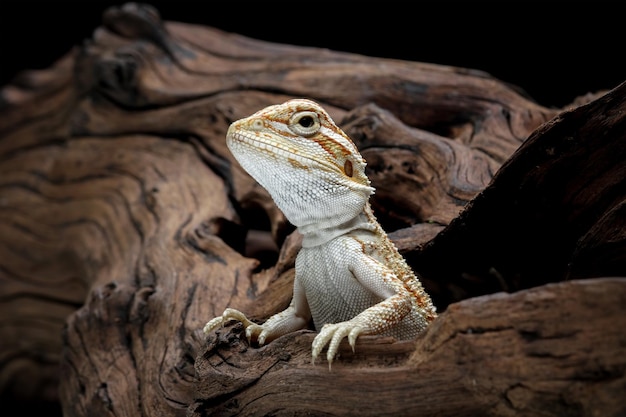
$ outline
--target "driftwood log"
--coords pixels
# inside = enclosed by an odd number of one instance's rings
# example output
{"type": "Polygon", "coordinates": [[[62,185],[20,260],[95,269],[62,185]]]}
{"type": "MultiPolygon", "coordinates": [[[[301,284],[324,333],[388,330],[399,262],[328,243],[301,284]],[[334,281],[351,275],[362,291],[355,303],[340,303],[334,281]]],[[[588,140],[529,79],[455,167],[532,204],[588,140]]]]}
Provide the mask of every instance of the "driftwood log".
{"type": "Polygon", "coordinates": [[[478,71],[268,43],[204,27],[162,21],[150,6],[130,4],[108,10],[94,36],[48,69],[24,73],[0,91],[0,393],[3,404],[61,403],[64,416],[367,415],[621,416],[626,414],[626,84],[586,97],[562,109],[547,109],[504,83],[478,71]],[[288,304],[299,237],[263,190],[238,166],[224,144],[228,124],[261,108],[294,97],[308,97],[322,103],[363,152],[376,193],[372,201],[375,213],[432,295],[441,315],[416,341],[401,342],[379,337],[361,337],[354,353],[344,344],[330,372],[325,363],[310,364],[311,329],[290,334],[260,348],[248,345],[239,325],[229,325],[207,337],[200,331],[204,323],[231,305],[262,321],[288,304]]]}

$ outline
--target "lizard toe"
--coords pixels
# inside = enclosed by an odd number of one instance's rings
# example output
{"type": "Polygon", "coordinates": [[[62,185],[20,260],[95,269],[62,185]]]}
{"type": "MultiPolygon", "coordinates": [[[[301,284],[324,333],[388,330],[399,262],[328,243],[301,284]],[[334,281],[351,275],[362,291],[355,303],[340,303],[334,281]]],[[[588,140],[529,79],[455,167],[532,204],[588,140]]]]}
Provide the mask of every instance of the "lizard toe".
{"type": "Polygon", "coordinates": [[[356,340],[359,336],[364,330],[362,327],[358,326],[357,327],[353,327],[350,331],[348,335],[348,339],[353,352],[355,351],[355,348],[356,340]]]}
{"type": "Polygon", "coordinates": [[[337,353],[340,344],[343,339],[349,334],[351,329],[347,323],[341,323],[336,325],[332,337],[328,346],[327,355],[327,360],[329,364],[329,369],[337,353]]]}
{"type": "Polygon", "coordinates": [[[325,324],[322,328],[319,333],[314,339],[312,343],[312,358],[314,363],[316,359],[332,337],[333,331],[333,324],[325,324]]]}
{"type": "Polygon", "coordinates": [[[210,334],[213,330],[222,325],[223,325],[223,316],[219,316],[214,318],[207,322],[203,328],[203,332],[206,334],[210,334]]]}
{"type": "Polygon", "coordinates": [[[245,331],[248,342],[254,339],[258,341],[260,345],[264,344],[266,335],[264,334],[267,333],[262,326],[254,323],[249,323],[251,324],[247,325],[245,331]]]}

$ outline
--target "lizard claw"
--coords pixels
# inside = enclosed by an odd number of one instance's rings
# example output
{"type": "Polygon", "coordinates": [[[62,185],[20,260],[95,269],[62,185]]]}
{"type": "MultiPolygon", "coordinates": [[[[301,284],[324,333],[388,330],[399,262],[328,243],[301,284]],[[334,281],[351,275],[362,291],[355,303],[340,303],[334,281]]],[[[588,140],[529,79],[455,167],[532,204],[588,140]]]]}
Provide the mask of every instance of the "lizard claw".
{"type": "Polygon", "coordinates": [[[325,324],[322,328],[320,332],[315,338],[312,345],[312,363],[314,364],[316,359],[325,346],[328,344],[327,356],[327,360],[329,364],[329,371],[336,355],[341,341],[347,336],[350,345],[354,353],[356,340],[361,333],[363,332],[364,328],[356,325],[349,321],[335,324],[325,324]]]}

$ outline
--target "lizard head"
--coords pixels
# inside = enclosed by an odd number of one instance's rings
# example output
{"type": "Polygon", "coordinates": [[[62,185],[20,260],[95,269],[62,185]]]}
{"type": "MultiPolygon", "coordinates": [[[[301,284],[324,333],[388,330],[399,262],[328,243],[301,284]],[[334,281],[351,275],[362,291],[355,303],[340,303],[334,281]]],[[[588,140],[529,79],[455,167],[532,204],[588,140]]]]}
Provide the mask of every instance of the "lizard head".
{"type": "Polygon", "coordinates": [[[294,99],[281,104],[267,107],[246,118],[234,122],[227,132],[227,145],[241,166],[266,189],[289,220],[296,226],[314,225],[329,227],[347,222],[361,213],[373,190],[365,173],[366,163],[352,141],[334,122],[326,111],[317,103],[304,99],[294,99]]]}

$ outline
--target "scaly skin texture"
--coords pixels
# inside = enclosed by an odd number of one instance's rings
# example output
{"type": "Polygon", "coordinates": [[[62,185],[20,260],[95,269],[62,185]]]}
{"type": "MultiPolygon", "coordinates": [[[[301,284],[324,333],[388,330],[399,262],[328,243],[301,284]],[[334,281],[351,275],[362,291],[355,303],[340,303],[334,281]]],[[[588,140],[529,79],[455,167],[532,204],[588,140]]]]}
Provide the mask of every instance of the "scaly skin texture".
{"type": "Polygon", "coordinates": [[[313,341],[312,354],[313,362],[328,344],[327,357],[330,367],[342,338],[347,337],[353,349],[358,336],[369,334],[391,335],[399,339],[410,339],[421,333],[436,316],[435,308],[420,282],[376,220],[369,205],[369,197],[374,191],[365,173],[365,162],[354,144],[342,130],[338,128],[324,109],[312,100],[294,99],[279,105],[270,106],[232,124],[227,132],[227,145],[241,166],[270,193],[276,204],[303,235],[302,248],[296,259],[293,298],[287,309],[270,317],[262,326],[249,321],[243,313],[229,308],[205,325],[204,332],[208,333],[229,320],[239,320],[244,324],[248,340],[255,339],[262,345],[280,336],[306,327],[311,319],[319,333],[313,341]]]}

